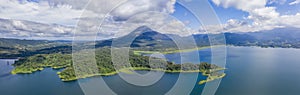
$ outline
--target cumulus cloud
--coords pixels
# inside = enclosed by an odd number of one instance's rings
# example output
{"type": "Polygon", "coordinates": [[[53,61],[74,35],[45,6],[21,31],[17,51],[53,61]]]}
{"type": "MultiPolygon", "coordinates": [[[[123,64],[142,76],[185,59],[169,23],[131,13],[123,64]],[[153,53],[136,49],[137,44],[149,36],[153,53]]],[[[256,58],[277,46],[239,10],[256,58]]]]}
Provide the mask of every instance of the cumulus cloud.
{"type": "Polygon", "coordinates": [[[282,21],[281,19],[280,22],[280,23],[286,26],[295,27],[296,27],[300,28],[300,22],[299,24],[300,20],[300,13],[298,13],[294,15],[285,15],[281,16],[282,21]]]}
{"type": "Polygon", "coordinates": [[[220,5],[226,8],[231,7],[235,7],[244,11],[248,11],[258,8],[263,8],[265,5],[267,1],[265,0],[212,0],[216,5],[220,6],[220,5]]]}
{"type": "Polygon", "coordinates": [[[244,20],[231,19],[226,22],[226,23],[221,25],[223,27],[220,27],[220,25],[216,25],[203,26],[200,28],[200,32],[206,32],[215,34],[223,32],[255,32],[265,30],[271,30],[275,28],[283,28],[282,26],[270,25],[259,25],[261,24],[254,25],[249,22],[245,20],[244,20]]]}
{"type": "Polygon", "coordinates": [[[67,37],[71,37],[70,33],[74,32],[74,29],[78,29],[75,33],[80,36],[87,36],[92,35],[96,32],[99,32],[98,24],[99,19],[105,18],[105,24],[102,28],[104,30],[97,34],[101,37],[109,37],[117,32],[117,28],[125,21],[131,17],[138,14],[149,11],[154,11],[169,14],[175,12],[175,0],[39,0],[36,2],[32,2],[29,0],[0,0],[0,18],[9,19],[14,19],[8,24],[2,25],[2,30],[9,31],[11,32],[4,33],[6,37],[21,37],[46,37],[61,36],[61,38],[67,37]],[[39,25],[35,24],[31,26],[26,24],[32,24],[33,22],[44,23],[39,25]],[[72,27],[78,24],[77,28],[72,27]],[[33,21],[32,23],[28,23],[28,21],[33,21]],[[77,24],[79,20],[81,23],[77,24]],[[88,4],[90,6],[85,6],[88,4]],[[49,26],[46,28],[47,24],[49,26]],[[60,25],[62,27],[57,27],[60,25]],[[113,10],[111,9],[116,8],[113,10]],[[44,26],[40,27],[37,26],[44,26]],[[115,6],[118,5],[118,7],[115,6]]]}
{"type": "Polygon", "coordinates": [[[117,26],[114,26],[117,24],[111,24],[108,22],[106,22],[104,23],[102,28],[104,28],[109,27],[107,28],[112,30],[110,31],[115,31],[114,34],[115,32],[114,38],[126,35],[138,28],[142,26],[146,26],[150,28],[155,31],[165,34],[175,34],[181,36],[188,36],[194,33],[199,32],[190,28],[186,27],[185,23],[174,18],[167,14],[160,14],[156,12],[147,12],[145,13],[139,14],[134,16],[126,21],[121,23],[117,26]]]}
{"type": "MultiPolygon", "coordinates": [[[[210,31],[217,32],[234,32],[232,31],[241,32],[252,32],[264,30],[271,30],[275,28],[291,27],[295,27],[300,28],[300,25],[295,22],[300,22],[299,15],[299,13],[295,15],[282,15],[278,12],[276,11],[276,7],[265,6],[268,2],[267,0],[250,0],[252,1],[246,0],[212,0],[216,5],[224,7],[224,8],[233,7],[238,9],[249,13],[249,14],[245,20],[249,20],[250,24],[246,25],[239,24],[239,21],[235,20],[230,20],[222,26],[226,27],[223,29],[225,30],[217,29],[212,30],[210,31]],[[235,23],[236,23],[234,27],[228,27],[235,23]]],[[[272,0],[268,3],[275,2],[272,0]]],[[[211,27],[215,27],[213,26],[208,26],[211,27]]]]}
{"type": "MultiPolygon", "coordinates": [[[[66,5],[59,5],[55,7],[51,6],[48,2],[44,1],[38,2],[31,2],[25,1],[19,0],[21,1],[15,0],[1,0],[0,3],[0,7],[1,11],[0,12],[0,16],[1,18],[10,19],[29,20],[30,21],[40,22],[50,24],[55,23],[65,25],[75,25],[77,20],[74,18],[78,18],[81,16],[82,10],[77,10],[72,8],[72,6],[66,5]]],[[[93,12],[89,12],[89,13],[91,17],[96,16],[93,12]]]]}
{"type": "Polygon", "coordinates": [[[57,37],[61,38],[68,37],[72,37],[69,35],[72,35],[73,31],[73,27],[68,27],[60,25],[53,24],[53,25],[44,24],[27,21],[18,20],[14,20],[0,19],[0,29],[1,37],[5,37],[24,38],[39,37],[39,39],[47,39],[52,37],[53,38],[57,37]]]}
{"type": "Polygon", "coordinates": [[[85,18],[81,16],[86,16],[91,18],[96,17],[100,15],[105,15],[109,13],[117,19],[127,19],[132,16],[138,13],[150,11],[155,11],[168,13],[172,13],[176,10],[174,8],[175,0],[116,0],[112,1],[104,0],[41,0],[38,2],[30,2],[26,0],[1,0],[0,3],[0,9],[1,7],[0,16],[2,18],[17,19],[34,21],[38,22],[49,23],[54,23],[68,25],[68,24],[75,25],[77,20],[74,18],[85,18]],[[82,15],[83,12],[89,15],[82,15]],[[115,8],[114,11],[110,9],[115,8]]]}
{"type": "Polygon", "coordinates": [[[294,1],[289,3],[289,5],[293,5],[298,4],[300,3],[300,0],[296,0],[294,1]]]}
{"type": "Polygon", "coordinates": [[[168,13],[172,13],[176,10],[174,10],[174,5],[176,1],[174,0],[129,0],[129,1],[123,4],[122,4],[112,11],[112,14],[116,20],[126,20],[136,14],[150,11],[154,11],[168,13]]]}
{"type": "Polygon", "coordinates": [[[281,5],[286,3],[287,0],[269,0],[268,3],[269,4],[281,4],[281,5]]]}

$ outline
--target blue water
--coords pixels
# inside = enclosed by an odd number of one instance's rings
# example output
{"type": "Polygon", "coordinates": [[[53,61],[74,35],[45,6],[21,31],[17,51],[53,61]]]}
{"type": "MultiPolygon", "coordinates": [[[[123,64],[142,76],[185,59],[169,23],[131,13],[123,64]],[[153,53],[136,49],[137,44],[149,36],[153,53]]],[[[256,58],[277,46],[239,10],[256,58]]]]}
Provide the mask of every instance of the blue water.
{"type": "Polygon", "coordinates": [[[7,61],[11,64],[15,61],[11,60],[2,60],[1,58],[0,63],[0,91],[1,95],[83,95],[83,93],[78,85],[78,83],[74,82],[62,82],[56,74],[57,70],[53,70],[47,67],[44,71],[38,72],[31,74],[25,74],[11,75],[10,72],[13,68],[12,66],[7,64],[7,61]]]}
{"type": "MultiPolygon", "coordinates": [[[[300,91],[300,50],[298,49],[267,48],[249,47],[228,47],[227,52],[227,63],[225,72],[227,76],[223,78],[219,87],[215,95],[299,95],[300,91]]],[[[42,71],[31,74],[17,75],[12,75],[8,72],[14,68],[9,64],[13,64],[13,60],[6,60],[0,59],[0,95],[84,95],[77,81],[69,82],[61,82],[56,74],[57,70],[53,70],[49,68],[42,71]]],[[[162,79],[155,84],[147,87],[136,86],[128,83],[123,80],[118,75],[105,77],[101,77],[106,81],[106,83],[115,93],[123,95],[160,95],[165,93],[174,86],[178,77],[178,74],[165,74],[162,79]]],[[[201,61],[205,62],[209,62],[211,57],[210,49],[204,49],[206,50],[187,52],[192,53],[199,52],[201,60],[194,60],[198,58],[188,58],[183,62],[197,63],[201,61]]],[[[176,63],[180,63],[179,54],[168,54],[165,58],[176,63]]],[[[198,85],[196,84],[191,95],[200,95],[204,85],[198,85]]],[[[81,79],[85,82],[90,82],[99,78],[100,77],[92,77],[94,78],[81,79]]],[[[197,73],[192,73],[183,75],[187,77],[195,75],[197,73]]],[[[205,77],[199,75],[199,79],[204,79],[205,77]]],[[[143,73],[147,71],[139,71],[143,73]]],[[[181,89],[184,89],[184,84],[181,89]]]]}
{"type": "Polygon", "coordinates": [[[226,70],[227,76],[223,79],[219,88],[217,92],[218,95],[299,95],[300,93],[300,53],[300,49],[268,48],[244,47],[235,47],[233,48],[228,48],[228,52],[230,57],[227,60],[227,66],[228,70],[226,70]]]}

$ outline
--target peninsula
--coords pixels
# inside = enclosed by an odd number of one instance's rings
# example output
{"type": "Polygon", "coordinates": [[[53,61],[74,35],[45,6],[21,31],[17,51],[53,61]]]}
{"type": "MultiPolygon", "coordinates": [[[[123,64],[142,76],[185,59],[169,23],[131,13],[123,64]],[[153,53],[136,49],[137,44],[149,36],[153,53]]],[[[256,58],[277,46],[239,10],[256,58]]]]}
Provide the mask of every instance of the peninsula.
{"type": "Polygon", "coordinates": [[[43,70],[44,68],[63,69],[61,72],[57,72],[58,76],[60,77],[62,81],[73,81],[78,79],[96,76],[106,76],[118,74],[120,72],[125,72],[125,73],[129,70],[152,70],[165,72],[170,73],[178,73],[182,72],[191,73],[200,72],[204,75],[212,78],[218,77],[213,72],[219,71],[225,69],[216,65],[207,63],[205,62],[198,64],[187,63],[181,64],[175,64],[171,62],[165,61],[165,59],[158,59],[158,61],[154,64],[161,64],[156,67],[150,67],[149,62],[149,58],[150,57],[137,54],[136,53],[135,55],[133,51],[130,52],[129,60],[132,67],[133,68],[127,68],[125,67],[119,70],[115,70],[114,66],[112,63],[111,57],[110,55],[111,53],[109,48],[100,48],[96,49],[96,60],[98,72],[92,73],[86,72],[90,70],[84,70],[80,72],[80,76],[76,76],[72,62],[72,55],[70,54],[63,54],[59,53],[49,54],[39,54],[32,56],[20,59],[14,64],[15,68],[15,69],[10,72],[13,74],[28,74],[43,70]]]}

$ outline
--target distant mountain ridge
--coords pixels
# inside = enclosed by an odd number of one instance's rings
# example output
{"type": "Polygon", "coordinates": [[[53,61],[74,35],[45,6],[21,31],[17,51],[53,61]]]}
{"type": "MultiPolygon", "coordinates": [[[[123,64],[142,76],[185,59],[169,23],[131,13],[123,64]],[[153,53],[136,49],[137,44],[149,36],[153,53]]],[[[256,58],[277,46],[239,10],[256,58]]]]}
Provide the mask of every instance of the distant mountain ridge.
{"type": "MultiPolygon", "coordinates": [[[[183,45],[189,48],[195,44],[199,47],[205,46],[209,46],[210,44],[209,40],[209,36],[205,34],[196,34],[186,37],[182,37],[177,35],[171,34],[163,34],[159,32],[153,30],[146,26],[141,26],[133,31],[127,35],[117,38],[106,40],[96,41],[95,47],[97,48],[108,47],[112,46],[112,42],[114,45],[114,47],[130,46],[131,48],[139,50],[159,50],[174,49],[178,49],[177,44],[172,40],[176,39],[180,39],[182,41],[183,45]]],[[[279,28],[273,30],[257,32],[237,33],[224,33],[226,40],[226,45],[245,46],[250,46],[271,47],[294,48],[300,48],[300,28],[279,28]]],[[[64,53],[72,53],[72,47],[70,41],[58,41],[36,40],[28,40],[12,39],[0,38],[0,57],[7,56],[21,56],[19,55],[25,56],[35,54],[43,53],[43,54],[63,52],[64,53]]],[[[86,41],[87,44],[82,44],[83,46],[94,45],[86,41]]],[[[220,34],[210,34],[213,35],[222,35],[220,34]]]]}
{"type": "MultiPolygon", "coordinates": [[[[227,45],[244,46],[250,46],[271,47],[296,48],[300,48],[300,29],[298,28],[278,28],[272,30],[256,32],[245,32],[233,33],[215,34],[211,34],[209,35],[216,36],[223,36],[225,37],[225,41],[227,45]]],[[[186,42],[186,46],[192,45],[193,43],[191,42],[195,41],[196,45],[199,47],[205,46],[209,46],[210,44],[209,39],[210,37],[206,34],[196,34],[186,37],[182,37],[177,35],[171,34],[163,34],[152,30],[145,26],[142,26],[131,33],[123,37],[119,38],[120,42],[119,43],[123,43],[129,44],[130,41],[126,40],[126,39],[135,37],[131,44],[131,47],[136,48],[148,48],[151,50],[155,49],[155,48],[159,49],[172,48],[177,47],[176,43],[170,38],[175,38],[180,39],[185,42],[186,42]],[[144,29],[146,31],[141,31],[144,29]]],[[[113,41],[117,41],[119,40],[115,40],[113,41]]]]}
{"type": "Polygon", "coordinates": [[[57,41],[39,40],[30,40],[20,39],[16,39],[0,38],[0,58],[12,58],[28,56],[36,54],[45,54],[62,52],[63,53],[71,53],[71,43],[68,41],[57,41]]]}
{"type": "Polygon", "coordinates": [[[269,47],[273,47],[292,48],[300,48],[300,29],[298,28],[278,28],[272,30],[256,32],[238,33],[225,33],[224,36],[225,34],[227,44],[241,46],[252,46],[269,47]]]}

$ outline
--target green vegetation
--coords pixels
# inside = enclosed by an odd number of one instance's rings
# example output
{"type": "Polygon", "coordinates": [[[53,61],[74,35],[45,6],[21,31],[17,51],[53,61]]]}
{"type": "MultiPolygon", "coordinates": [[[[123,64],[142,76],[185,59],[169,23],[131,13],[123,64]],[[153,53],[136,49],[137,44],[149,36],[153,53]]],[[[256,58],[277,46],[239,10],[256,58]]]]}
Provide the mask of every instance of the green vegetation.
{"type": "Polygon", "coordinates": [[[13,58],[26,57],[38,54],[42,54],[59,53],[71,53],[71,43],[67,41],[56,41],[38,40],[28,40],[12,39],[0,38],[0,58],[13,58]]]}
{"type": "Polygon", "coordinates": [[[221,46],[223,45],[216,45],[214,46],[206,46],[200,47],[189,49],[177,50],[179,49],[169,49],[162,51],[147,51],[135,50],[133,51],[135,55],[139,55],[148,54],[159,53],[157,52],[164,54],[169,54],[183,52],[191,52],[192,51],[206,49],[216,47],[221,46]]]}
{"type": "Polygon", "coordinates": [[[215,72],[214,74],[209,74],[205,76],[208,76],[206,80],[202,80],[197,84],[201,85],[205,83],[213,81],[217,79],[220,79],[226,76],[226,74],[224,73],[219,73],[215,72]]]}
{"type": "Polygon", "coordinates": [[[12,74],[23,73],[32,73],[36,71],[40,71],[47,67],[50,67],[54,69],[58,69],[67,67],[71,66],[72,61],[71,59],[71,55],[69,54],[64,54],[56,53],[54,54],[40,54],[25,58],[21,59],[20,59],[13,64],[15,67],[15,69],[11,72],[12,74]]]}
{"type": "MultiPolygon", "coordinates": [[[[39,54],[19,60],[14,64],[15,68],[11,73],[13,74],[30,73],[37,71],[43,70],[43,68],[50,67],[56,69],[60,68],[64,68],[64,70],[57,73],[62,80],[63,81],[71,81],[76,80],[81,78],[85,78],[95,76],[107,76],[116,74],[120,72],[128,73],[128,74],[132,73],[131,70],[153,70],[166,72],[170,73],[187,72],[201,72],[206,75],[214,71],[224,70],[224,69],[213,64],[204,63],[198,64],[187,63],[183,64],[176,64],[168,62],[163,59],[155,58],[151,58],[157,60],[155,62],[155,66],[149,66],[149,57],[147,56],[135,55],[131,50],[130,54],[129,59],[131,67],[124,66],[117,70],[115,70],[115,67],[112,62],[110,48],[100,48],[96,50],[96,58],[97,68],[89,64],[91,62],[83,62],[75,66],[72,62],[72,58],[70,54],[63,54],[59,53],[49,54],[39,54]],[[77,67],[80,71],[75,73],[74,67],[77,67]],[[85,67],[84,69],[80,69],[81,67],[85,67]],[[97,71],[93,71],[96,69],[97,71]]],[[[81,52],[77,54],[84,54],[81,52]]]]}

